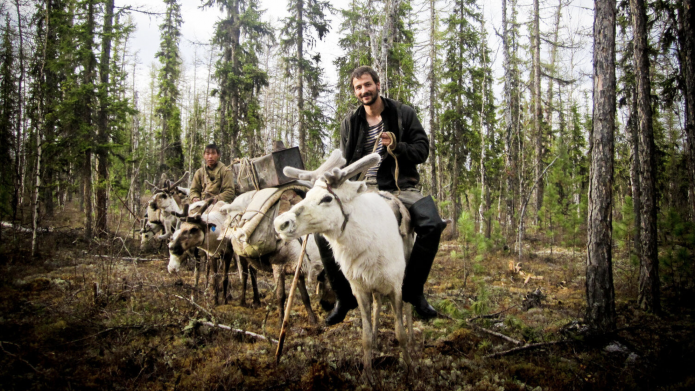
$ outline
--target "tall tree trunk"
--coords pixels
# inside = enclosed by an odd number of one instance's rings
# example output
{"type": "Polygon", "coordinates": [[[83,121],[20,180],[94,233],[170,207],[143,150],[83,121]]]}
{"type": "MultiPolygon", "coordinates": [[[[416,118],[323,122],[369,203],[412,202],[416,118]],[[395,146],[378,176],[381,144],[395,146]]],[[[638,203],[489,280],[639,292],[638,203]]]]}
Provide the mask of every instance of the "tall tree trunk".
{"type": "MultiPolygon", "coordinates": [[[[557,55],[559,43],[559,31],[561,18],[561,14],[563,6],[563,0],[558,0],[558,8],[555,17],[555,21],[553,33],[553,42],[551,43],[550,64],[550,78],[548,78],[547,100],[548,102],[545,117],[548,124],[548,128],[552,134],[554,104],[554,82],[553,78],[557,75],[555,69],[557,61],[557,55]]],[[[547,142],[552,146],[552,136],[547,142]]]]}
{"type": "Polygon", "coordinates": [[[489,204],[489,186],[487,183],[485,162],[486,148],[487,128],[485,124],[485,112],[487,85],[487,75],[486,71],[487,63],[485,48],[486,48],[486,39],[484,18],[481,25],[482,37],[480,46],[483,72],[483,78],[481,83],[482,95],[480,114],[481,149],[480,160],[481,201],[479,207],[479,218],[480,222],[479,229],[479,234],[486,234],[486,238],[489,238],[489,225],[486,230],[486,214],[489,204]]]}
{"type": "Polygon", "coordinates": [[[538,183],[534,196],[536,213],[534,219],[536,226],[538,223],[539,212],[542,206],[544,184],[540,176],[543,169],[544,139],[542,124],[541,85],[540,43],[539,14],[539,0],[533,0],[533,48],[533,117],[535,140],[535,162],[534,167],[535,175],[535,179],[538,183]]]}
{"type": "Polygon", "coordinates": [[[504,133],[505,153],[505,184],[506,188],[505,197],[505,204],[506,208],[505,217],[505,230],[508,236],[509,230],[515,227],[514,217],[515,209],[514,194],[516,193],[517,187],[515,175],[517,174],[516,165],[516,145],[514,142],[514,136],[517,132],[518,126],[518,117],[517,112],[518,106],[516,98],[515,79],[514,65],[512,64],[513,32],[509,28],[509,24],[507,18],[507,0],[502,0],[502,15],[504,70],[504,115],[505,129],[504,133]]]}
{"type": "Polygon", "coordinates": [[[630,0],[634,36],[633,40],[635,69],[637,109],[638,115],[640,171],[641,201],[641,247],[638,305],[643,309],[656,313],[660,313],[660,286],[658,264],[657,233],[656,172],[655,150],[652,119],[651,96],[646,19],[646,8],[643,0],[630,0]]]}
{"type": "Polygon", "coordinates": [[[682,10],[679,15],[681,20],[682,27],[683,43],[681,51],[683,71],[683,78],[685,82],[686,122],[687,150],[688,154],[690,211],[692,221],[695,221],[695,0],[683,0],[682,10]]]}
{"type": "Polygon", "coordinates": [[[19,44],[18,53],[20,69],[20,74],[18,82],[17,116],[15,146],[15,186],[13,198],[13,220],[17,220],[17,213],[22,202],[24,191],[24,180],[23,169],[26,158],[22,154],[24,143],[24,131],[23,126],[24,122],[23,113],[24,106],[23,101],[24,95],[25,64],[22,19],[19,0],[15,0],[18,28],[19,44]]]}
{"type": "Polygon", "coordinates": [[[437,197],[438,195],[436,161],[436,150],[435,145],[437,129],[436,114],[436,106],[435,108],[437,86],[436,63],[437,59],[436,36],[437,29],[436,0],[429,0],[430,10],[430,35],[429,40],[430,50],[429,55],[430,59],[429,80],[429,96],[430,100],[429,109],[430,141],[429,146],[430,150],[429,157],[431,173],[431,193],[437,197]]]}
{"type": "MultiPolygon", "coordinates": [[[[240,157],[239,143],[239,139],[240,97],[240,87],[236,81],[231,89],[230,106],[231,115],[229,124],[231,135],[230,158],[229,162],[232,163],[234,159],[240,157]]],[[[240,29],[239,0],[233,0],[231,3],[231,40],[231,61],[234,73],[236,77],[241,73],[240,66],[240,29]]]]}
{"type": "Polygon", "coordinates": [[[400,0],[385,0],[385,22],[381,34],[381,44],[380,63],[382,68],[381,73],[381,90],[383,95],[390,98],[390,84],[388,74],[388,61],[389,55],[393,46],[394,38],[397,27],[398,14],[400,7],[400,0]]]}
{"type": "Polygon", "coordinates": [[[586,284],[587,306],[587,322],[594,330],[609,331],[615,329],[615,309],[612,267],[612,197],[615,112],[616,103],[615,50],[616,0],[595,0],[594,13],[594,47],[593,62],[594,66],[593,113],[593,127],[590,137],[591,163],[590,184],[588,199],[588,230],[586,284]]]}
{"type": "Polygon", "coordinates": [[[306,161],[308,159],[307,140],[306,129],[304,118],[304,96],[303,92],[304,86],[304,59],[303,55],[304,29],[303,19],[304,13],[304,4],[303,0],[298,0],[296,5],[297,19],[297,59],[298,65],[297,86],[298,133],[300,150],[306,161]]]}
{"type": "MultiPolygon", "coordinates": [[[[85,225],[85,229],[84,233],[87,240],[91,239],[93,235],[92,180],[92,165],[91,161],[93,140],[90,133],[93,125],[92,115],[93,111],[93,95],[91,91],[82,95],[82,126],[88,130],[84,136],[87,146],[84,152],[82,169],[83,175],[84,197],[85,225]]],[[[84,68],[83,85],[88,86],[93,85],[95,68],[96,68],[95,59],[93,52],[95,23],[94,20],[94,5],[92,0],[88,2],[86,34],[85,51],[87,58],[84,58],[84,68]]]]}
{"type": "Polygon", "coordinates": [[[639,141],[639,136],[637,106],[637,102],[635,94],[633,89],[629,118],[627,123],[626,130],[628,132],[627,137],[631,152],[630,171],[631,186],[633,202],[633,211],[635,216],[634,221],[635,233],[633,239],[633,254],[641,259],[642,248],[641,245],[641,197],[640,174],[639,141]]]}
{"type": "Polygon", "coordinates": [[[100,69],[100,79],[99,98],[100,104],[98,116],[97,131],[97,146],[96,150],[97,160],[96,211],[96,227],[97,235],[101,236],[107,233],[107,210],[108,170],[108,151],[105,145],[109,142],[108,99],[108,91],[111,56],[112,33],[114,4],[114,0],[106,0],[101,50],[100,69]]]}

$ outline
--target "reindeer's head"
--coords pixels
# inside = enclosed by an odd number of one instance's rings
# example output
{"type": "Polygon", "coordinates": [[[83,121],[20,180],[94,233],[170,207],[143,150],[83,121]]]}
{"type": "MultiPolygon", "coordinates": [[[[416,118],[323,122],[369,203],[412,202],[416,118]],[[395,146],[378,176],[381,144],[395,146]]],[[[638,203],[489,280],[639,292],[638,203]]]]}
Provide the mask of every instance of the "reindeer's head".
{"type": "Polygon", "coordinates": [[[184,204],[183,213],[175,213],[177,217],[182,218],[181,223],[172,236],[172,238],[168,245],[170,253],[170,260],[168,266],[169,273],[175,272],[179,271],[183,255],[190,249],[204,245],[208,228],[208,224],[202,219],[202,215],[211,203],[211,199],[194,215],[188,216],[189,204],[184,204]]]}
{"type": "Polygon", "coordinates": [[[179,180],[174,183],[167,181],[160,187],[158,187],[148,181],[144,181],[152,187],[153,195],[148,203],[148,215],[154,218],[153,214],[156,215],[158,210],[162,210],[171,213],[180,212],[181,197],[178,194],[178,186],[185,178],[189,174],[186,172],[179,180]]]}
{"type": "Polygon", "coordinates": [[[151,222],[143,218],[141,228],[136,231],[140,233],[141,242],[140,245],[143,250],[147,245],[155,236],[155,235],[164,230],[163,224],[159,223],[155,223],[151,222]]]}
{"type": "Polygon", "coordinates": [[[304,200],[294,206],[287,212],[277,217],[274,222],[275,229],[282,239],[289,240],[310,233],[323,233],[336,236],[346,227],[352,207],[351,202],[359,195],[367,190],[365,183],[356,181],[347,181],[351,177],[365,171],[379,162],[380,158],[379,154],[371,154],[344,168],[339,167],[345,164],[340,151],[336,149],[323,165],[313,172],[304,171],[289,167],[284,168],[285,176],[298,178],[302,181],[310,181],[307,185],[313,186],[306,196],[304,200]]]}

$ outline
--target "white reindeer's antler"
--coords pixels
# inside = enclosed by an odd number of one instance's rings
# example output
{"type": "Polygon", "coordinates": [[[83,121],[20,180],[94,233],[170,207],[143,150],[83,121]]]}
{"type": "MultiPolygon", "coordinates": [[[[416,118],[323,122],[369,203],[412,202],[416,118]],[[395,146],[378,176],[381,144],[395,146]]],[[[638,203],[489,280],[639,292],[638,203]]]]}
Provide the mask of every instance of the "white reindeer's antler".
{"type": "Polygon", "coordinates": [[[294,167],[284,167],[283,172],[287,177],[296,178],[302,181],[308,182],[310,185],[307,187],[312,187],[315,181],[325,173],[334,168],[341,167],[347,162],[342,156],[342,152],[339,150],[334,150],[329,157],[320,167],[313,171],[301,170],[294,167]]]}
{"type": "Polygon", "coordinates": [[[324,173],[324,176],[326,183],[333,187],[337,187],[344,183],[346,180],[355,175],[365,171],[379,163],[381,156],[377,153],[372,153],[372,154],[365,156],[352,164],[342,169],[336,167],[329,171],[324,173]]]}

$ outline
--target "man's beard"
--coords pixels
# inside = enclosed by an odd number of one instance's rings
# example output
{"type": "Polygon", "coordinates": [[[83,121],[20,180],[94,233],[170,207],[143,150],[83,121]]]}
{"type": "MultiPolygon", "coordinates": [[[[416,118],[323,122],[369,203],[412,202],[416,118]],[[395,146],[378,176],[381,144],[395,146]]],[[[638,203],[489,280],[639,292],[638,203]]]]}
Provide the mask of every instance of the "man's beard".
{"type": "MultiPolygon", "coordinates": [[[[362,101],[363,105],[368,106],[369,106],[373,105],[376,101],[379,95],[377,94],[379,93],[374,93],[376,94],[372,95],[370,100],[366,102],[362,101]]],[[[365,96],[361,97],[364,98],[364,97],[365,96]]]]}

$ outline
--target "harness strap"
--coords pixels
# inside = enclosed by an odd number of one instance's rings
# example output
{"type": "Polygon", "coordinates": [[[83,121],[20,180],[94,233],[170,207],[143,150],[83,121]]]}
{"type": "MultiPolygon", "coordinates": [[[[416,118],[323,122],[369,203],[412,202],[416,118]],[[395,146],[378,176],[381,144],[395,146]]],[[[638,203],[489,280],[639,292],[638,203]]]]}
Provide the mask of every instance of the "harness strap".
{"type": "Polygon", "coordinates": [[[326,184],[326,188],[329,193],[334,196],[334,197],[338,203],[342,214],[343,214],[344,220],[343,224],[342,225],[341,232],[343,232],[349,220],[349,214],[345,213],[343,204],[339,197],[333,190],[329,184],[326,184]]]}

